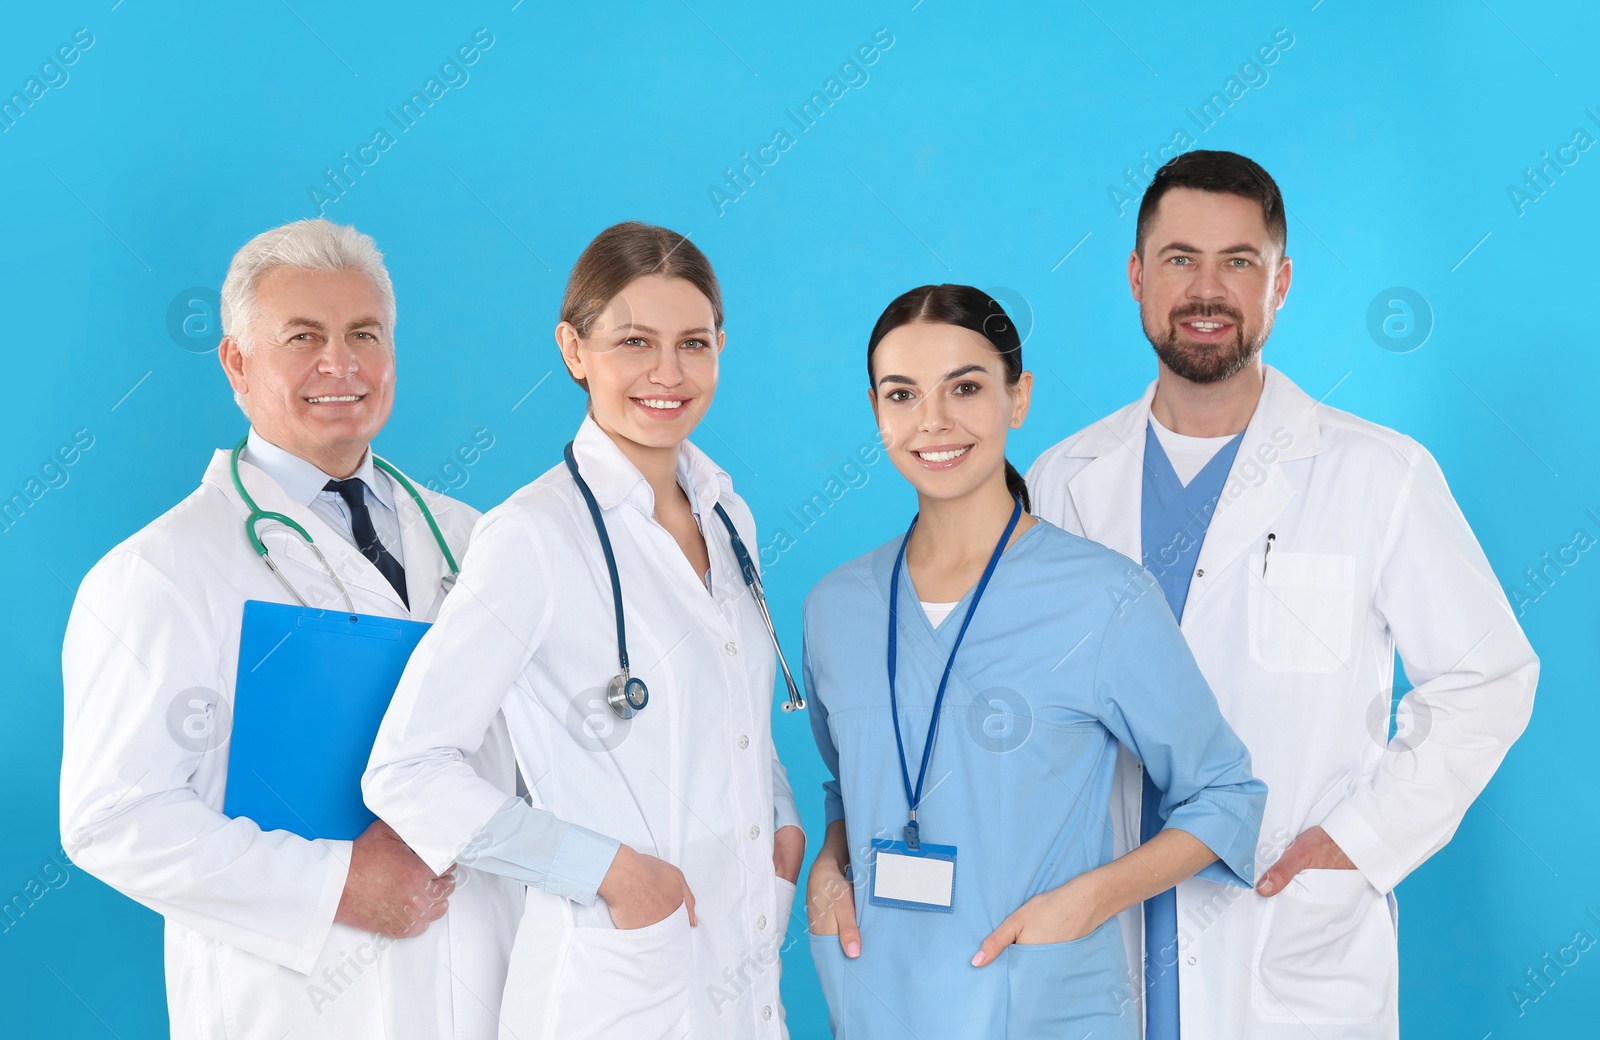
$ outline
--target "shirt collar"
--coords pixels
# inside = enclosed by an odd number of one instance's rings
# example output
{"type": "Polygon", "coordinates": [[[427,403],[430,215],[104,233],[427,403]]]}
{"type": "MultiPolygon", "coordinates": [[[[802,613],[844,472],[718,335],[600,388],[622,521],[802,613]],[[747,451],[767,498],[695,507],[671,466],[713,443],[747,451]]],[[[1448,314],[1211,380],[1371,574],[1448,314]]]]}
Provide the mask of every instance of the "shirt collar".
{"type": "MultiPolygon", "coordinates": [[[[292,502],[307,507],[313,503],[329,481],[335,479],[313,464],[270,442],[252,426],[241,460],[259,469],[275,482],[292,502]]],[[[378,479],[370,448],[364,455],[361,464],[352,476],[360,479],[386,509],[395,511],[392,489],[388,481],[378,479]]]]}
{"type": "MultiPolygon", "coordinates": [[[[612,509],[628,501],[648,515],[654,514],[654,493],[645,477],[595,421],[592,416],[587,416],[574,438],[573,451],[581,473],[603,511],[612,509]]],[[[677,474],[695,512],[702,515],[710,511],[732,488],[731,479],[703,452],[686,439],[680,446],[677,474]]]]}

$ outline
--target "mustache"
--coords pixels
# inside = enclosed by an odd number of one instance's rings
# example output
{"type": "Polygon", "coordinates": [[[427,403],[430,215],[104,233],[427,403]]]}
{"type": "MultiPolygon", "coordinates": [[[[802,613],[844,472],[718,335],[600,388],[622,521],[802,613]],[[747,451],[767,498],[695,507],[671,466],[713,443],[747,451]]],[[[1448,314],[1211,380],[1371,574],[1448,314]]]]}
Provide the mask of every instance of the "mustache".
{"type": "Polygon", "coordinates": [[[1243,316],[1238,310],[1224,304],[1214,303],[1209,304],[1199,303],[1176,308],[1169,315],[1170,322],[1175,325],[1183,321],[1198,319],[1227,318],[1235,327],[1243,327],[1243,316]]]}

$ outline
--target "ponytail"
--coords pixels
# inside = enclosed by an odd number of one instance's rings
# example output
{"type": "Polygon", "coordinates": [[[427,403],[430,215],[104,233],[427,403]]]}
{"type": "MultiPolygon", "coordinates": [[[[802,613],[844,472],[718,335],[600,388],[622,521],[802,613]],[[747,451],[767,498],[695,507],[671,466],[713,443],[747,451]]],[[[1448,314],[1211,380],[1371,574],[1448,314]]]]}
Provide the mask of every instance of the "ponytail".
{"type": "Polygon", "coordinates": [[[1007,459],[1005,463],[1005,474],[1007,489],[1012,495],[1020,500],[1024,512],[1031,513],[1031,504],[1029,492],[1024,478],[1007,459]]]}

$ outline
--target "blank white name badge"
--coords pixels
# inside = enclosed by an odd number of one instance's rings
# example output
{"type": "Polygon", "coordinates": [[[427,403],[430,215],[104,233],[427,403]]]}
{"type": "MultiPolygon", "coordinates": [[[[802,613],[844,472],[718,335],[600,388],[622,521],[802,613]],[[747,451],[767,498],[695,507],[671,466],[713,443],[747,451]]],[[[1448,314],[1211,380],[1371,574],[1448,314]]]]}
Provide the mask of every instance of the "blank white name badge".
{"type": "Polygon", "coordinates": [[[954,875],[957,849],[953,846],[922,843],[913,851],[902,841],[879,838],[871,840],[874,854],[869,902],[880,906],[952,913],[954,875]]]}

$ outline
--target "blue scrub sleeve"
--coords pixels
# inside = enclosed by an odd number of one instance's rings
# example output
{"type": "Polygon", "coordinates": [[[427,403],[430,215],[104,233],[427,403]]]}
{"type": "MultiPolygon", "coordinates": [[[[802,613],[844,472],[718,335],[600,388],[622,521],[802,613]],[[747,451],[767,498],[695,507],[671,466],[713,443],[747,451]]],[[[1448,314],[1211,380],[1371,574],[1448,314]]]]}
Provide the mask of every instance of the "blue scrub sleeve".
{"type": "Polygon", "coordinates": [[[1251,774],[1249,753],[1224,718],[1153,578],[1142,594],[1117,603],[1107,624],[1095,665],[1094,694],[1102,723],[1142,761],[1150,779],[1161,792],[1160,815],[1166,827],[1178,827],[1202,841],[1221,861],[1200,874],[1214,880],[1248,887],[1254,882],[1255,854],[1267,791],[1265,784],[1251,774]]]}
{"type": "Polygon", "coordinates": [[[814,680],[810,659],[809,615],[808,611],[802,656],[802,678],[813,737],[829,776],[823,783],[825,810],[825,827],[845,818],[844,807],[839,779],[839,756],[828,725],[828,711],[825,701],[814,680]]]}

